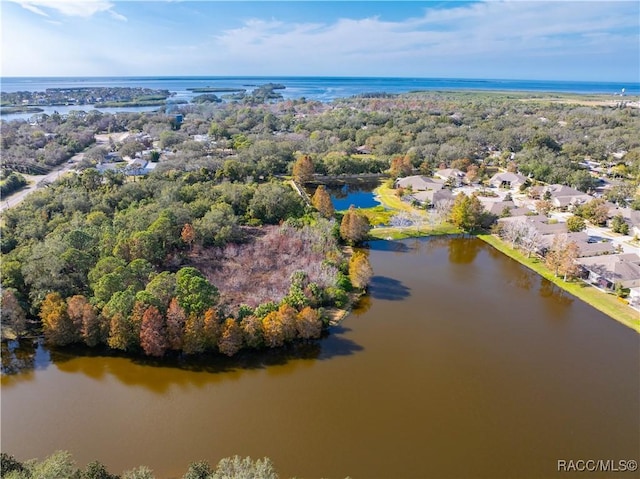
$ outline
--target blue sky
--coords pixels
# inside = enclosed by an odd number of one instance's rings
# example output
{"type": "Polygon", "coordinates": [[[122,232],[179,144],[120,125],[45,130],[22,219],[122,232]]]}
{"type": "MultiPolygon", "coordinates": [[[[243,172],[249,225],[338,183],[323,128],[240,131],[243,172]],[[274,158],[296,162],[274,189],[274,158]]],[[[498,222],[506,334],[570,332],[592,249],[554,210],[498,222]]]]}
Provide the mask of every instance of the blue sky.
{"type": "Polygon", "coordinates": [[[608,81],[640,81],[640,3],[636,1],[482,1],[478,2],[424,1],[231,1],[1,0],[1,76],[278,76],[362,76],[476,78],[608,81]]]}

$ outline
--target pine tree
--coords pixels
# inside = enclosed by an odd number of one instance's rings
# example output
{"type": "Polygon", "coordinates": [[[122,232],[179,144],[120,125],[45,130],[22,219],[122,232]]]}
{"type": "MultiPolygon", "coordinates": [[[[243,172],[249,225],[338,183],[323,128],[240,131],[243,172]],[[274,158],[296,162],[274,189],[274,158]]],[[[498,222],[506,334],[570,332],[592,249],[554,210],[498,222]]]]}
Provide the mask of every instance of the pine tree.
{"type": "Polygon", "coordinates": [[[314,194],[311,200],[312,204],[319,212],[322,216],[328,219],[334,217],[335,210],[330,196],[326,190],[325,185],[319,185],[314,194]]]}

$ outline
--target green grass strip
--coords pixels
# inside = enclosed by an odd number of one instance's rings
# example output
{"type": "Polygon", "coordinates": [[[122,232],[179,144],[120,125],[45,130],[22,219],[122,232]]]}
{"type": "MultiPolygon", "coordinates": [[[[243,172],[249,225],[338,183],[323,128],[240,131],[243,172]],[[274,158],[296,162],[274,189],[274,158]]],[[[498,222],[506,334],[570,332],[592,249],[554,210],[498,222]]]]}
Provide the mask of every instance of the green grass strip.
{"type": "Polygon", "coordinates": [[[568,292],[624,325],[640,333],[640,313],[629,306],[624,301],[613,294],[606,293],[579,280],[566,282],[561,278],[556,277],[538,258],[529,257],[512,248],[495,236],[486,234],[476,236],[501,252],[529,268],[559,287],[568,292]]]}

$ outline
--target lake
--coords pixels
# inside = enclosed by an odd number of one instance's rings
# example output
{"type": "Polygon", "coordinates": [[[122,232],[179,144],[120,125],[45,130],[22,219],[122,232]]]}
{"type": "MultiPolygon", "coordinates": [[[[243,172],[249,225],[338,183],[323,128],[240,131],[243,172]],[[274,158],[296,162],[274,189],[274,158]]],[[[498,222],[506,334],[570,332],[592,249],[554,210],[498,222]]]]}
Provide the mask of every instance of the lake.
{"type": "MultiPolygon", "coordinates": [[[[566,477],[567,473],[557,473],[557,460],[598,459],[639,459],[640,390],[638,372],[639,348],[638,335],[478,240],[444,237],[393,242],[373,241],[369,253],[375,273],[368,298],[323,340],[266,355],[242,355],[237,360],[215,359],[172,366],[116,357],[80,356],[38,350],[32,368],[2,378],[2,450],[21,458],[44,457],[57,449],[68,449],[81,464],[98,458],[115,473],[144,463],[152,468],[159,478],[183,476],[189,462],[204,459],[214,463],[220,458],[234,454],[271,457],[282,477],[427,478],[459,478],[566,477]]],[[[612,473],[589,473],[589,477],[610,477],[612,473]]]]}

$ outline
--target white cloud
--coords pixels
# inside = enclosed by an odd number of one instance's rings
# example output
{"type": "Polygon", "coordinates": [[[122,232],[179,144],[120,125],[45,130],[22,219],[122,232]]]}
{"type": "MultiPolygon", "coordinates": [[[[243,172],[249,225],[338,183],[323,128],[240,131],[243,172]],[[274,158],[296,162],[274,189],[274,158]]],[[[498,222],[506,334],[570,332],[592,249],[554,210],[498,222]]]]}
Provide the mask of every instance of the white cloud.
{"type": "Polygon", "coordinates": [[[107,0],[9,0],[21,5],[24,8],[40,15],[48,16],[45,10],[53,10],[63,15],[73,17],[90,17],[98,13],[104,12],[108,12],[117,19],[123,20],[127,19],[113,10],[114,4],[107,0]]]}
{"type": "Polygon", "coordinates": [[[530,59],[541,62],[548,57],[566,57],[568,62],[575,56],[594,54],[626,56],[631,65],[638,63],[638,8],[632,2],[613,4],[609,2],[503,2],[491,1],[438,9],[428,8],[423,16],[402,21],[383,21],[379,17],[342,19],[327,24],[309,23],[287,24],[277,20],[267,21],[256,19],[246,22],[243,27],[224,31],[216,36],[218,57],[221,63],[263,68],[265,74],[274,74],[285,67],[303,75],[307,69],[321,70],[350,68],[362,74],[394,74],[385,70],[385,62],[398,68],[402,67],[410,75],[421,74],[432,75],[432,70],[422,65],[436,66],[443,59],[450,66],[458,61],[457,70],[462,71],[464,62],[476,62],[485,57],[486,62],[530,59]]]}

